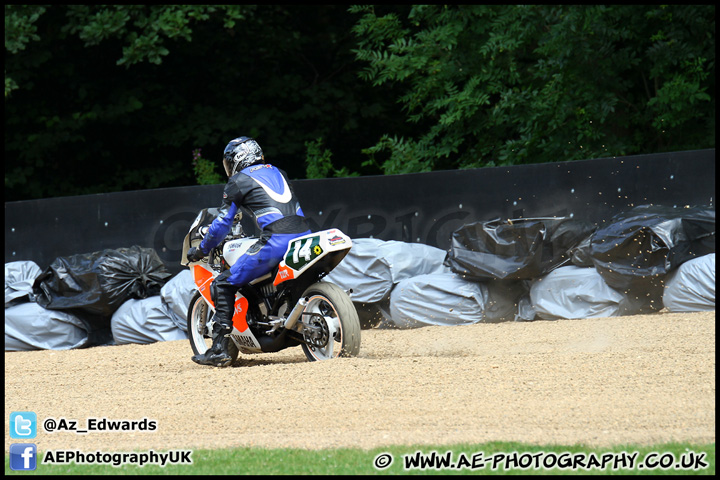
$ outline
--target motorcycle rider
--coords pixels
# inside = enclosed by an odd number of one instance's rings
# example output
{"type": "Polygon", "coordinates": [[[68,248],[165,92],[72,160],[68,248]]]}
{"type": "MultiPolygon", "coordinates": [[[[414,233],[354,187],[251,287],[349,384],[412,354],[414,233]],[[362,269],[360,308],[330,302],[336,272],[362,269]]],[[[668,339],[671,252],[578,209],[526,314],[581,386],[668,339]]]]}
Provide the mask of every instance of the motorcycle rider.
{"type": "Polygon", "coordinates": [[[204,354],[192,356],[194,363],[223,367],[229,366],[233,359],[228,352],[229,334],[232,330],[232,320],[236,291],[251,281],[268,273],[280,262],[291,240],[311,232],[285,172],[270,164],[265,163],[263,152],[259,144],[253,138],[242,136],[229,141],[223,153],[223,166],[229,179],[224,189],[220,213],[212,223],[198,248],[192,246],[187,253],[187,259],[192,262],[202,259],[225,238],[232,228],[234,218],[240,208],[253,215],[261,231],[259,240],[227,270],[216,277],[211,284],[211,296],[215,306],[213,344],[204,354]]]}

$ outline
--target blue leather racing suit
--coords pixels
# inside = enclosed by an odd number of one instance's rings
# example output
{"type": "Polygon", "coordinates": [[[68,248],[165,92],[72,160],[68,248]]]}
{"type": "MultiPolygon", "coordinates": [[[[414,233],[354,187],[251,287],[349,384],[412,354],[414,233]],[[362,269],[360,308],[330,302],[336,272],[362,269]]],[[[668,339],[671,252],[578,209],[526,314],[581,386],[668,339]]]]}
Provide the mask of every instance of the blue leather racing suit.
{"type": "Polygon", "coordinates": [[[270,164],[256,164],[242,170],[230,178],[224,189],[222,205],[218,217],[214,220],[200,245],[202,252],[207,255],[211,249],[217,246],[231,230],[235,216],[239,208],[253,215],[261,231],[259,240],[227,270],[215,278],[211,285],[211,294],[215,308],[215,319],[217,331],[222,332],[231,331],[235,294],[239,288],[268,273],[280,263],[290,241],[305,234],[311,233],[306,220],[285,173],[270,164]]]}
{"type": "Polygon", "coordinates": [[[236,287],[240,287],[259,277],[269,273],[281,260],[291,240],[305,234],[311,233],[301,208],[290,185],[285,172],[269,164],[256,164],[242,170],[230,178],[224,189],[220,214],[212,223],[200,246],[201,251],[206,254],[220,243],[231,230],[236,212],[241,208],[254,216],[261,233],[259,240],[226,272],[216,278],[215,282],[227,282],[236,287]]]}

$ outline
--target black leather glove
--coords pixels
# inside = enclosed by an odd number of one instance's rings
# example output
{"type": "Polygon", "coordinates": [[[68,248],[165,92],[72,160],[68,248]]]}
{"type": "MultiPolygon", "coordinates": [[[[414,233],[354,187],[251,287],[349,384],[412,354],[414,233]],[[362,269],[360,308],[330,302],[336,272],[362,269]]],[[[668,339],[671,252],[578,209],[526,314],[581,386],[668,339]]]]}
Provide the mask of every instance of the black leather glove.
{"type": "Polygon", "coordinates": [[[194,262],[198,261],[205,257],[205,255],[200,248],[195,247],[191,247],[188,251],[186,256],[189,262],[194,262]]]}

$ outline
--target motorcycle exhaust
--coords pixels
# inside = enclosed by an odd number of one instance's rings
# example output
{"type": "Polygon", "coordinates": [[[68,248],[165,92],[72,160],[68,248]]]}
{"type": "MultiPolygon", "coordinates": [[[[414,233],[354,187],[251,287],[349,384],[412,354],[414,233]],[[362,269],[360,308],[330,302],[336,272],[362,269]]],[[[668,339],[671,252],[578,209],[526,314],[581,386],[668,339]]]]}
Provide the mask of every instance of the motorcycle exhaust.
{"type": "Polygon", "coordinates": [[[301,298],[290,313],[284,325],[284,329],[292,329],[296,323],[303,311],[308,302],[306,298],[301,298]]]}

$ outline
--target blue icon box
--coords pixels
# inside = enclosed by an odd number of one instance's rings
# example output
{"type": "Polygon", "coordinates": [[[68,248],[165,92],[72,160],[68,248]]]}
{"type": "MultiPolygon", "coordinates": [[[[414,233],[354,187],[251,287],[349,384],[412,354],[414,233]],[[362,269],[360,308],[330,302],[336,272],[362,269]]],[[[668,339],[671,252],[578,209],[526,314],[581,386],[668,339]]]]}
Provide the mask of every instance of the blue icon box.
{"type": "Polygon", "coordinates": [[[22,471],[36,470],[37,462],[37,449],[35,444],[30,444],[23,443],[19,444],[10,444],[9,456],[11,470],[22,471]]]}
{"type": "Polygon", "coordinates": [[[10,420],[9,424],[10,430],[10,437],[16,439],[31,439],[36,437],[37,431],[37,418],[36,413],[24,411],[26,412],[12,412],[10,415],[10,420]]]}

